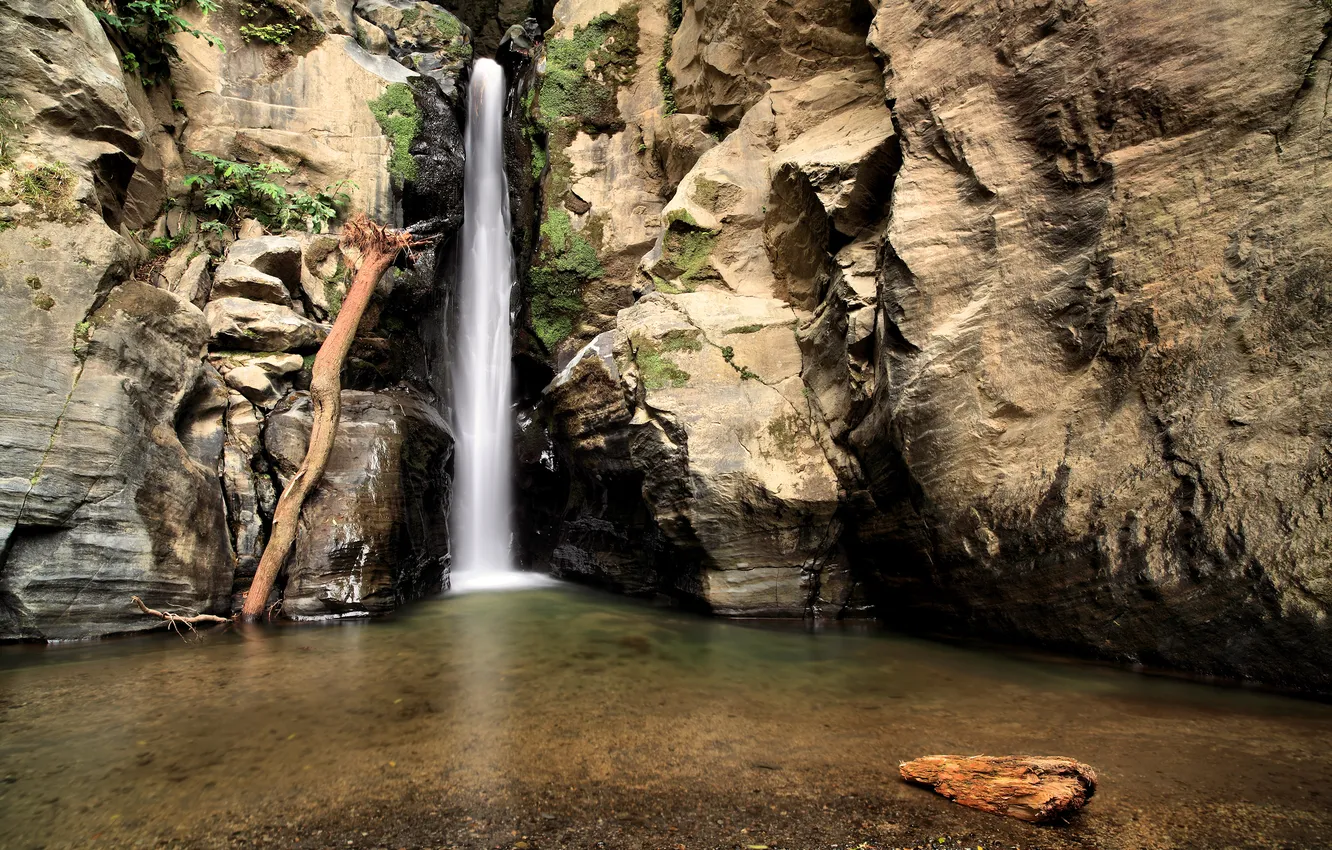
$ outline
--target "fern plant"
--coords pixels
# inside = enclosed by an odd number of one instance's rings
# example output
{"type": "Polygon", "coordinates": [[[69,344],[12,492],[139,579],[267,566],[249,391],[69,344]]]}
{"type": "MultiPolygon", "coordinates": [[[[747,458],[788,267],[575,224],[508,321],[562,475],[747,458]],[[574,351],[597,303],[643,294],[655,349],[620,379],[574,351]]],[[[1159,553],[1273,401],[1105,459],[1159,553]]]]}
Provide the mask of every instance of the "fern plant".
{"type": "Polygon", "coordinates": [[[233,226],[246,217],[254,217],[267,228],[281,231],[299,229],[320,233],[340,216],[351,200],[346,188],[356,188],[356,184],[343,180],[316,192],[290,191],[275,179],[293,170],[279,163],[244,163],[228,160],[203,152],[192,152],[193,156],[212,166],[212,172],[187,175],[184,180],[186,186],[201,193],[203,209],[214,211],[222,225],[233,226]]]}
{"type": "MultiPolygon", "coordinates": [[[[107,27],[118,35],[122,44],[122,64],[126,71],[139,71],[146,86],[164,82],[170,75],[170,63],[179,58],[178,50],[170,39],[174,34],[183,33],[203,39],[218,50],[225,51],[223,43],[218,37],[199,29],[177,13],[187,0],[113,0],[114,13],[95,9],[95,14],[107,27]]],[[[218,0],[192,0],[205,15],[220,9],[218,0]]]]}

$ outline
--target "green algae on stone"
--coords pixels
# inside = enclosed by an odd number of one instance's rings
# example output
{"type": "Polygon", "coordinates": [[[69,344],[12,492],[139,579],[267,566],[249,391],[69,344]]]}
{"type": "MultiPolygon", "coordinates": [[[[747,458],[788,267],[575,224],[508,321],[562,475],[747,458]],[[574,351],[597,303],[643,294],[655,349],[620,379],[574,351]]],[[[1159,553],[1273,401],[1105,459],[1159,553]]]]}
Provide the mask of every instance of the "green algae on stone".
{"type": "Polygon", "coordinates": [[[666,356],[668,352],[682,349],[666,347],[671,343],[660,346],[641,338],[635,338],[634,360],[638,367],[639,375],[645,387],[650,390],[685,387],[690,379],[690,374],[679,367],[666,356]]]}
{"type": "Polygon", "coordinates": [[[546,42],[546,71],[541,83],[539,101],[542,117],[550,124],[563,120],[573,120],[591,131],[614,129],[619,123],[616,95],[619,86],[633,77],[638,55],[638,6],[631,3],[613,14],[602,13],[583,27],[577,27],[570,38],[554,37],[546,42]]]}
{"type": "Polygon", "coordinates": [[[380,97],[369,102],[369,107],[392,146],[388,167],[389,173],[403,181],[415,180],[417,174],[417,167],[409,148],[422,128],[421,120],[412,89],[406,83],[393,83],[388,86],[380,97]]]}
{"type": "Polygon", "coordinates": [[[530,272],[531,309],[530,314],[533,330],[548,348],[558,344],[573,333],[576,320],[583,310],[582,287],[587,281],[599,279],[605,274],[594,246],[580,233],[574,231],[569,214],[562,208],[550,207],[540,229],[541,247],[537,262],[530,272]]]}
{"type": "Polygon", "coordinates": [[[654,274],[662,278],[670,278],[667,287],[658,287],[668,294],[696,291],[699,282],[716,276],[709,266],[709,261],[719,235],[717,231],[699,228],[687,211],[680,214],[672,213],[663,239],[662,258],[654,268],[654,274]]]}

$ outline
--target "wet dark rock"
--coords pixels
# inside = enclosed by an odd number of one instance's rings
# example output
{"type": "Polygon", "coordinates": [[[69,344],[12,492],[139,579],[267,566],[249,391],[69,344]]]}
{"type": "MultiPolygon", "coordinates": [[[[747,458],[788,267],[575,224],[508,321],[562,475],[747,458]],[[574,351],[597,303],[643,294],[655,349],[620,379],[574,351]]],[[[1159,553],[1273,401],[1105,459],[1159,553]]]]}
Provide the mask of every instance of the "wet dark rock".
{"type": "MultiPolygon", "coordinates": [[[[447,579],[448,534],[447,529],[452,441],[447,424],[433,408],[408,392],[343,392],[341,417],[333,451],[319,488],[302,511],[299,533],[287,566],[283,614],[299,618],[362,616],[386,613],[403,603],[439,589],[447,579]]],[[[311,420],[309,396],[297,393],[273,411],[265,430],[264,445],[280,479],[286,483],[304,458],[311,420]]]]}

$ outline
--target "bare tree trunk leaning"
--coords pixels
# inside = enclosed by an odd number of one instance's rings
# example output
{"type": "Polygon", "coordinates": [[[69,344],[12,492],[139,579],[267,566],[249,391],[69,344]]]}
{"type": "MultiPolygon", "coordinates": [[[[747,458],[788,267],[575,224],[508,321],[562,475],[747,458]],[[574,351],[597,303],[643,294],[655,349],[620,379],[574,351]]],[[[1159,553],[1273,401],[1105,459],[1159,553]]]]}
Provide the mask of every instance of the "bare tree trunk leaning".
{"type": "Polygon", "coordinates": [[[271,533],[241,612],[242,620],[253,621],[263,618],[267,599],[293,545],[303,504],[320,481],[331,453],[340,415],[341,371],[363,315],[378,282],[402,250],[425,245],[407,232],[384,228],[362,215],[347,224],[342,237],[344,243],[361,250],[361,262],[332,328],[314,359],[310,392],[313,408],[313,424],[306,455],[288,487],[284,490],[275,509],[271,533]]]}

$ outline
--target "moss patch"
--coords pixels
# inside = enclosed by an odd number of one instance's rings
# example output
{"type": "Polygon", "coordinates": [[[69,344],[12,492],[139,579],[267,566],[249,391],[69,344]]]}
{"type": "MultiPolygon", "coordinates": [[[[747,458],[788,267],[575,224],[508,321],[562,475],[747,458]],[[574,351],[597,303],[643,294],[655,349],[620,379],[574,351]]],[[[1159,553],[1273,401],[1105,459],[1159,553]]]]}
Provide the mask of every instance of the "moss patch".
{"type": "Polygon", "coordinates": [[[411,145],[421,130],[421,119],[411,87],[403,83],[394,83],[389,85],[380,97],[369,102],[369,108],[393,147],[388,165],[390,174],[404,181],[415,180],[417,175],[417,166],[410,152],[411,145]]]}
{"type": "Polygon", "coordinates": [[[576,28],[572,36],[551,38],[546,45],[547,69],[539,91],[540,113],[549,124],[571,119],[593,133],[617,129],[620,124],[616,99],[618,87],[631,79],[636,69],[639,33],[637,4],[623,6],[614,15],[602,13],[584,27],[576,28]]]}
{"type": "Polygon", "coordinates": [[[569,215],[564,209],[552,206],[547,211],[547,216],[540,229],[541,247],[537,262],[531,272],[531,321],[533,329],[548,348],[553,347],[573,333],[575,322],[583,310],[582,287],[588,281],[602,278],[605,273],[593,245],[581,234],[574,231],[569,215]]]}
{"type": "Polygon", "coordinates": [[[793,413],[775,418],[768,425],[767,430],[776,448],[782,455],[791,456],[795,454],[800,436],[804,429],[803,423],[793,413]]]}
{"type": "MultiPolygon", "coordinates": [[[[640,338],[635,340],[634,360],[638,367],[640,377],[645,387],[650,390],[685,387],[690,379],[690,374],[680,368],[666,356],[669,351],[683,349],[670,347],[672,338],[668,336],[660,347],[649,341],[640,338]]],[[[700,345],[695,335],[695,343],[700,345]]]]}
{"type": "Polygon", "coordinates": [[[724,332],[728,335],[735,334],[752,334],[761,331],[765,325],[757,324],[752,324],[732,328],[724,332]]]}
{"type": "Polygon", "coordinates": [[[702,350],[701,332],[697,330],[671,330],[661,337],[660,344],[661,351],[672,352],[684,351],[697,352],[702,350]]]}
{"type": "Polygon", "coordinates": [[[664,236],[662,258],[654,268],[654,274],[664,282],[669,279],[664,286],[659,282],[657,287],[668,294],[695,291],[699,283],[716,276],[708,262],[719,236],[716,231],[697,228],[691,220],[685,221],[689,213],[684,213],[684,217],[672,219],[664,236]]]}

